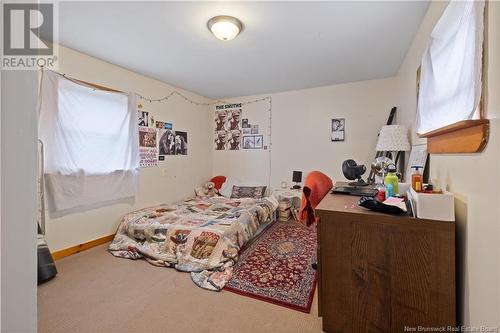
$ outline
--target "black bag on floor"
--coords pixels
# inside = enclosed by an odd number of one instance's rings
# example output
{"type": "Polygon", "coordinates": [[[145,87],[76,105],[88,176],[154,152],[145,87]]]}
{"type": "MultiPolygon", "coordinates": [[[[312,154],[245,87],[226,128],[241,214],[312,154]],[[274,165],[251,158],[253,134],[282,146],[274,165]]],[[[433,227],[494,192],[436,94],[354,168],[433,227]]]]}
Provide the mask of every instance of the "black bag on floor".
{"type": "Polygon", "coordinates": [[[53,278],[57,274],[57,270],[53,259],[49,249],[47,245],[43,234],[39,225],[38,226],[37,251],[38,265],[38,284],[45,282],[53,278]]]}

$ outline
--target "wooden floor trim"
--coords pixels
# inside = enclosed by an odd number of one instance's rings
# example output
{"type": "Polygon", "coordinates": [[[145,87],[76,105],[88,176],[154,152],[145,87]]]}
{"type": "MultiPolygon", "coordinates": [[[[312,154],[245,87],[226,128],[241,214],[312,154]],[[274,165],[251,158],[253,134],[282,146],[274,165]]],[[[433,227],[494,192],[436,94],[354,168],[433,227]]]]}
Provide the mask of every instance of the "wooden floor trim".
{"type": "Polygon", "coordinates": [[[53,252],[52,256],[54,260],[58,260],[71,255],[78,253],[108,242],[112,241],[115,235],[114,234],[106,236],[93,240],[74,246],[68,248],[53,252]]]}

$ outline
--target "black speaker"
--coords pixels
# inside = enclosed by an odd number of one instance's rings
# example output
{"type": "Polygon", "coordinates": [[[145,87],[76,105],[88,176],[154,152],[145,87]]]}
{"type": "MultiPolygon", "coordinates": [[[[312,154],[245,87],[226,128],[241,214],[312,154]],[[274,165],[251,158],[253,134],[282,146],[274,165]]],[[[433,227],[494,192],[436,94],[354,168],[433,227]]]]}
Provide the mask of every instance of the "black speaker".
{"type": "Polygon", "coordinates": [[[293,182],[299,183],[302,182],[302,172],[300,171],[293,171],[293,182]]]}
{"type": "MultiPolygon", "coordinates": [[[[296,183],[301,183],[302,181],[302,172],[300,171],[293,171],[292,181],[296,183]]],[[[301,187],[300,185],[296,184],[291,188],[294,189],[300,189],[301,187]]]]}

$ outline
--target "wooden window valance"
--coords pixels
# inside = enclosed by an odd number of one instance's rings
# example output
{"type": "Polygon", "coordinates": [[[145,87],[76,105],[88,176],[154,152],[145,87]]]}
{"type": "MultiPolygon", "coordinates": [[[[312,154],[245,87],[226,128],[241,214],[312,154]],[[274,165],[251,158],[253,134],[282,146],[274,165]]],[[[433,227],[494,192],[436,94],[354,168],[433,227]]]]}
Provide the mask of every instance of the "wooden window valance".
{"type": "MultiPolygon", "coordinates": [[[[464,120],[426,133],[418,134],[419,137],[427,139],[428,152],[436,154],[453,153],[477,153],[483,151],[487,144],[489,136],[490,121],[486,119],[485,110],[485,103],[487,92],[487,84],[488,78],[487,74],[488,62],[488,11],[489,1],[486,1],[484,15],[484,31],[483,46],[482,69],[482,88],[481,99],[478,107],[477,114],[478,119],[464,120]]],[[[417,71],[417,100],[420,81],[420,66],[417,71]]]]}

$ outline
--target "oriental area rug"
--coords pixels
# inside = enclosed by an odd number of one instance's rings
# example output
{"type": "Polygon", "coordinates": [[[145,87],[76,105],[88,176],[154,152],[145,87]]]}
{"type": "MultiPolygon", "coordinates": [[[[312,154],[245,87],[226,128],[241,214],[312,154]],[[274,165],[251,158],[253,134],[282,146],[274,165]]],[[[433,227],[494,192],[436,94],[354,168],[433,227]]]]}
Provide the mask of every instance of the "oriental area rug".
{"type": "Polygon", "coordinates": [[[234,267],[232,278],[224,289],[235,293],[265,301],[303,312],[309,313],[315,289],[317,276],[311,265],[316,262],[316,249],[317,245],[315,228],[309,228],[293,220],[292,222],[276,222],[263,232],[243,250],[238,261],[234,267]]]}

